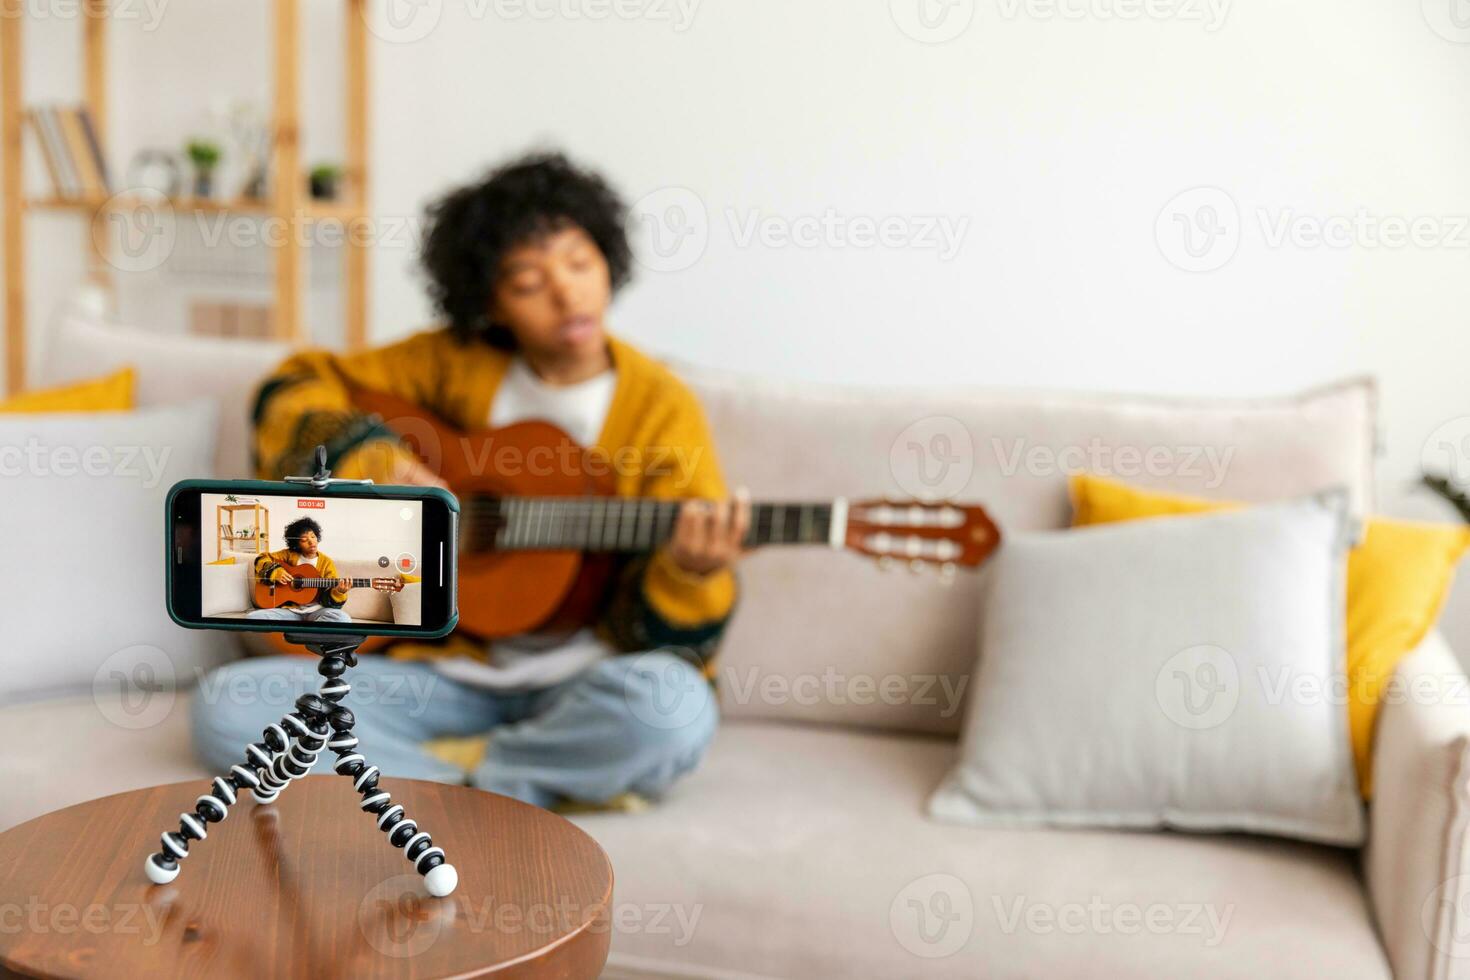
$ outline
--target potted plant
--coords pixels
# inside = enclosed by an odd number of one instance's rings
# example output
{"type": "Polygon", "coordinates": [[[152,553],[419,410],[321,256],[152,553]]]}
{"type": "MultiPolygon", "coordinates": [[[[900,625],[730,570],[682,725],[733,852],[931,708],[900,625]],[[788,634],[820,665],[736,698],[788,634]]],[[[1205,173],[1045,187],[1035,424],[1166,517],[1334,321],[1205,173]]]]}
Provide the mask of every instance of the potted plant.
{"type": "Polygon", "coordinates": [[[194,169],[193,195],[197,198],[208,198],[212,196],[214,171],[222,156],[222,151],[218,143],[208,139],[199,138],[188,141],[186,153],[194,169]]]}
{"type": "Polygon", "coordinates": [[[309,173],[310,193],[312,198],[320,200],[333,200],[337,198],[342,173],[342,169],[339,165],[323,163],[313,167],[309,173]]]}

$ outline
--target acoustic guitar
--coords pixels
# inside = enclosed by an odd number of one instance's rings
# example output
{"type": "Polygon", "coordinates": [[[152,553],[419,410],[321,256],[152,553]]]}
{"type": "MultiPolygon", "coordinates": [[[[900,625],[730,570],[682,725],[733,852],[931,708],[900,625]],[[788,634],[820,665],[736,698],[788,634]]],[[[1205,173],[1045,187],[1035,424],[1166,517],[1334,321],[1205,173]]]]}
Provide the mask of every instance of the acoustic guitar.
{"type": "MultiPolygon", "coordinates": [[[[594,462],[587,451],[557,427],[537,420],[466,433],[412,402],[378,391],[358,388],[352,396],[357,409],[378,417],[459,497],[462,507],[459,568],[460,628],[486,640],[532,632],[569,632],[596,619],[621,555],[651,552],[670,538],[682,499],[615,497],[611,468],[604,457],[594,462]]],[[[785,544],[821,544],[874,557],[884,564],[902,560],[918,568],[935,565],[947,582],[957,567],[977,567],[1000,543],[1000,531],[981,506],[945,503],[839,499],[806,503],[754,502],[745,547],[785,544]]]]}
{"type": "MultiPolygon", "coordinates": [[[[319,602],[318,593],[321,589],[335,589],[339,579],[316,577],[319,571],[315,566],[305,563],[293,566],[281,565],[282,569],[294,579],[294,584],[277,583],[263,580],[255,581],[253,588],[253,600],[256,608],[271,609],[290,604],[305,606],[319,602]]],[[[396,576],[376,578],[348,578],[349,588],[371,588],[381,592],[399,592],[403,587],[404,581],[396,576]]]]}

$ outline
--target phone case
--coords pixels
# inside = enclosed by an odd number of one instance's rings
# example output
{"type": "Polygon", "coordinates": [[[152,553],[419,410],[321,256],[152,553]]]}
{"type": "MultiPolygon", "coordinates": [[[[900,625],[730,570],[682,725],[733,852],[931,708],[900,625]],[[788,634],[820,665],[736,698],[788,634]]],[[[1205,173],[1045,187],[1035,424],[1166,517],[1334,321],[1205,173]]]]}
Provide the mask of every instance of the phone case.
{"type": "Polygon", "coordinates": [[[350,623],[330,624],[303,623],[284,628],[281,623],[237,621],[202,624],[189,622],[180,618],[173,605],[175,570],[170,547],[172,541],[171,518],[176,497],[183,491],[196,489],[208,492],[279,493],[285,489],[308,496],[365,498],[380,493],[389,499],[436,499],[445,503],[453,516],[461,513],[458,497],[441,488],[394,485],[331,485],[319,489],[308,484],[252,480],[186,479],[170,488],[165,501],[165,592],[167,611],[172,621],[185,628],[234,631],[329,635],[359,635],[400,637],[406,639],[434,639],[448,635],[457,626],[459,618],[457,595],[457,548],[450,549],[449,572],[454,607],[443,629],[413,633],[377,630],[365,624],[350,623]]]}

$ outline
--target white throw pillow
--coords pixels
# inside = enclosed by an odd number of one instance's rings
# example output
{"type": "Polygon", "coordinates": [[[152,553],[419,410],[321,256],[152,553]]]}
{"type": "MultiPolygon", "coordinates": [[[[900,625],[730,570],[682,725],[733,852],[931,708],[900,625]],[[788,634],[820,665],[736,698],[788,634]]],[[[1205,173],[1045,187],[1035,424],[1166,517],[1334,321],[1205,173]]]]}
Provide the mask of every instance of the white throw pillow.
{"type": "Polygon", "coordinates": [[[201,571],[201,616],[226,616],[247,613],[253,608],[252,583],[253,555],[235,557],[235,564],[205,564],[201,571]]]}
{"type": "Polygon", "coordinates": [[[1253,831],[1344,845],[1361,844],[1365,825],[1354,777],[1344,696],[1345,555],[1355,529],[1339,493],[1218,514],[1130,522],[1069,531],[1012,535],[989,567],[978,668],[970,697],[959,763],[928,803],[931,815],[941,819],[989,825],[1080,825],[1253,831]]]}
{"type": "Polygon", "coordinates": [[[140,688],[186,686],[203,670],[229,658],[229,635],[181,629],[168,618],[165,605],[164,499],[171,485],[182,478],[210,476],[217,422],[213,404],[196,404],[132,412],[0,415],[0,533],[8,558],[0,567],[0,619],[4,625],[0,654],[0,702],[119,685],[136,696],[140,688]]]}

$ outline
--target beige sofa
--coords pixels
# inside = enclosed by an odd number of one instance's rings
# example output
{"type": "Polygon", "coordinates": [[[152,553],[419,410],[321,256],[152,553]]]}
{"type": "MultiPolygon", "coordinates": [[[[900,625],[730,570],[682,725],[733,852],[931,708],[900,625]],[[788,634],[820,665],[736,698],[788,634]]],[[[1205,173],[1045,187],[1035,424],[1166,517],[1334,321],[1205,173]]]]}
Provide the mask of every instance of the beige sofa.
{"type": "MultiPolygon", "coordinates": [[[[1469,911],[1457,888],[1465,827],[1469,715],[1450,697],[1409,698],[1385,708],[1376,745],[1378,787],[1363,852],[1240,835],[970,829],[926,820],[924,802],[953,760],[977,633],[979,576],[962,574],[952,585],[822,549],[773,549],[753,554],[742,567],[742,600],[721,657],[722,729],[703,766],[650,813],[577,818],[609,853],[618,875],[610,976],[1371,977],[1443,978],[1470,974],[1458,926],[1469,911]]],[[[1363,382],[1289,399],[1219,403],[958,390],[808,390],[688,370],[713,424],[726,472],[761,497],[900,496],[961,486],[964,497],[984,501],[1008,531],[1066,524],[1065,471],[1079,465],[1206,494],[1261,500],[1343,483],[1365,508],[1371,500],[1375,392],[1363,382]]],[[[7,707],[0,714],[0,750],[10,792],[0,797],[0,827],[99,794],[207,774],[188,753],[186,691],[158,725],[134,731],[111,726],[104,693],[7,707]]],[[[53,330],[49,377],[77,377],[139,357],[144,399],[168,400],[219,357],[231,358],[229,377],[243,377],[242,357],[264,370],[279,352],[213,349],[207,341],[171,341],[165,366],[151,336],[71,322],[53,330]]],[[[1463,679],[1452,653],[1433,635],[1400,669],[1442,687],[1463,679]]],[[[244,466],[245,386],[221,394],[227,416],[219,456],[226,475],[244,466]]]]}
{"type": "MultiPolygon", "coordinates": [[[[255,554],[236,554],[234,565],[207,565],[202,569],[201,599],[203,614],[214,616],[242,616],[252,608],[250,592],[253,582],[251,574],[255,554]]],[[[389,591],[359,587],[350,591],[343,609],[356,623],[396,623],[394,597],[389,591]]],[[[366,579],[384,577],[383,571],[373,559],[342,559],[336,564],[339,577],[366,579]]],[[[417,622],[418,586],[406,585],[403,595],[412,598],[411,602],[400,599],[401,607],[413,613],[413,622],[417,622]]]]}

